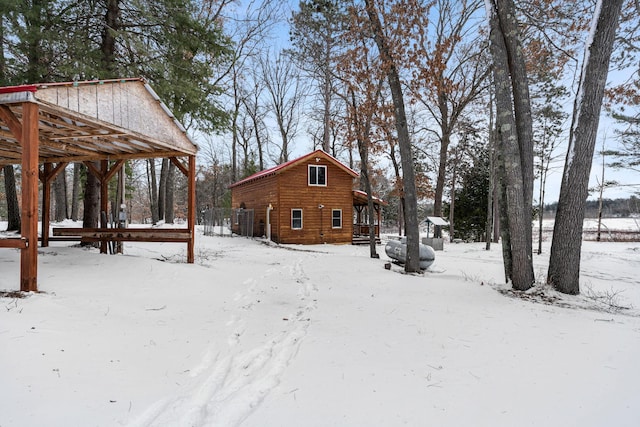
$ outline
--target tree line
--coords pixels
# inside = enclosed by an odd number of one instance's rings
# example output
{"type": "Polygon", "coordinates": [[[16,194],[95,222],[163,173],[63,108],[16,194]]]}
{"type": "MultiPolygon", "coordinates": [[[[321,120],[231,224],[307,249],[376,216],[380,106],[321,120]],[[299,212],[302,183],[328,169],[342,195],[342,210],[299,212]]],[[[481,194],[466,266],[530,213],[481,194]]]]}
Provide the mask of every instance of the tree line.
{"type": "MultiPolygon", "coordinates": [[[[615,199],[603,198],[602,203],[598,200],[587,200],[585,206],[585,218],[597,218],[600,210],[603,210],[603,217],[622,218],[634,217],[640,215],[640,199],[636,196],[632,196],[628,198],[617,198],[615,199]]],[[[544,212],[545,217],[553,218],[557,209],[558,203],[556,202],[545,205],[544,212]]]]}
{"type": "MultiPolygon", "coordinates": [[[[448,216],[453,232],[482,222],[488,241],[502,243],[506,280],[522,291],[534,285],[531,220],[535,209],[543,209],[547,175],[565,164],[547,282],[564,292],[579,293],[579,260],[581,227],[600,112],[603,106],[628,124],[619,139],[624,143],[615,155],[617,167],[635,167],[637,117],[630,106],[637,105],[637,70],[627,78],[626,85],[606,86],[608,66],[628,70],[637,54],[638,11],[636,2],[616,0],[606,2],[545,0],[430,0],[303,0],[298,2],[210,0],[186,1],[105,0],[92,2],[31,0],[3,2],[1,76],[5,84],[143,75],[199,141],[198,208],[229,206],[228,185],[242,177],[290,159],[291,154],[319,147],[361,172],[359,186],[369,194],[382,195],[389,203],[388,216],[396,219],[399,233],[406,234],[408,246],[406,272],[418,271],[419,224],[426,200],[433,203],[432,215],[448,216]],[[566,157],[558,151],[567,145],[566,157]]],[[[170,219],[176,205],[172,189],[181,184],[173,178],[171,162],[131,164],[128,183],[145,189],[151,221],[170,219]]],[[[85,199],[84,212],[91,209],[91,177],[79,167],[77,182],[85,199]]],[[[377,254],[372,238],[371,255],[377,254]]]]}

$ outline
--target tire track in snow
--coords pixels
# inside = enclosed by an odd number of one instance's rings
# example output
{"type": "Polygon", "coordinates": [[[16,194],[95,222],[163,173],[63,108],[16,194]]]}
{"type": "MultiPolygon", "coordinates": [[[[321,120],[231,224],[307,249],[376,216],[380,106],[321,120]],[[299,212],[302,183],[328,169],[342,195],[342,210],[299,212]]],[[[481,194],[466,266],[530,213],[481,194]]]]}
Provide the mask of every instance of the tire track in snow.
{"type": "MultiPolygon", "coordinates": [[[[169,425],[190,427],[203,426],[238,426],[257,408],[272,389],[279,384],[280,380],[291,360],[295,357],[310,324],[309,314],[318,306],[312,295],[317,289],[305,274],[303,267],[304,258],[299,258],[291,265],[283,269],[288,271],[288,275],[297,285],[296,295],[298,303],[297,311],[289,316],[283,331],[270,335],[264,344],[243,351],[239,344],[248,325],[241,313],[252,308],[253,302],[245,303],[247,294],[239,293],[234,297],[239,307],[227,323],[227,327],[233,327],[233,331],[227,340],[228,348],[214,355],[213,345],[207,350],[200,363],[190,372],[193,379],[179,394],[160,401],[150,407],[129,426],[140,427],[163,426],[169,425]]],[[[248,293],[255,293],[259,288],[261,282],[250,279],[244,282],[248,293]]],[[[268,270],[262,277],[261,283],[269,276],[286,274],[281,268],[268,270]]]]}

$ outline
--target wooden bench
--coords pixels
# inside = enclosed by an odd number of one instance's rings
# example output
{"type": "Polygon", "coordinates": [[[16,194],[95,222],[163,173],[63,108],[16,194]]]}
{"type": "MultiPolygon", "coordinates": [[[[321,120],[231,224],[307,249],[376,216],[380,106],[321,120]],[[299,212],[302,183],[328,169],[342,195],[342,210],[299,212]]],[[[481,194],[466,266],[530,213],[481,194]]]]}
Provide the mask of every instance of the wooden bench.
{"type": "Polygon", "coordinates": [[[62,240],[79,240],[83,242],[102,242],[117,241],[122,242],[126,241],[135,242],[170,242],[187,243],[193,238],[188,229],[166,229],[144,228],[53,228],[53,237],[62,240]]]}

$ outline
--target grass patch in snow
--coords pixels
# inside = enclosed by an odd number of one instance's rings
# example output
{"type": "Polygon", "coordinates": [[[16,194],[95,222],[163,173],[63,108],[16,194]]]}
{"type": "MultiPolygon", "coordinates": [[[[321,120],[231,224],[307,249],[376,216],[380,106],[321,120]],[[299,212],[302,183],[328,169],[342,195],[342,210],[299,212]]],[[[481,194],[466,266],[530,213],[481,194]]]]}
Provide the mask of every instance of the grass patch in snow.
{"type": "Polygon", "coordinates": [[[579,295],[566,295],[557,291],[547,284],[536,283],[533,287],[526,291],[519,291],[505,286],[493,286],[497,291],[502,294],[510,297],[532,302],[565,308],[574,309],[579,309],[616,314],[622,314],[636,317],[640,317],[640,312],[633,311],[633,305],[626,305],[622,302],[621,291],[615,291],[612,289],[605,291],[596,291],[587,285],[579,295]]]}
{"type": "Polygon", "coordinates": [[[14,291],[4,291],[0,290],[0,298],[4,298],[17,299],[27,298],[31,294],[30,292],[14,291]]]}

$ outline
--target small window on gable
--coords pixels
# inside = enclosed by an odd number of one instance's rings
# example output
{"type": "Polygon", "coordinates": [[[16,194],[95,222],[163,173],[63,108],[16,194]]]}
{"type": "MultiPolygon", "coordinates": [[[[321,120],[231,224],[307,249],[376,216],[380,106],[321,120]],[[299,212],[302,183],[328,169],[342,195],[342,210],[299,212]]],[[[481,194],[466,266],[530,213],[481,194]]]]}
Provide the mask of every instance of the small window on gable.
{"type": "Polygon", "coordinates": [[[308,185],[313,186],[327,186],[326,179],[326,166],[322,165],[309,165],[308,181],[308,185]]]}
{"type": "Polygon", "coordinates": [[[291,228],[294,229],[302,229],[303,224],[302,215],[302,209],[292,209],[291,212],[291,228]]]}
{"type": "Polygon", "coordinates": [[[342,228],[342,210],[340,209],[336,209],[332,210],[332,228],[336,229],[341,228],[342,228]]]}

